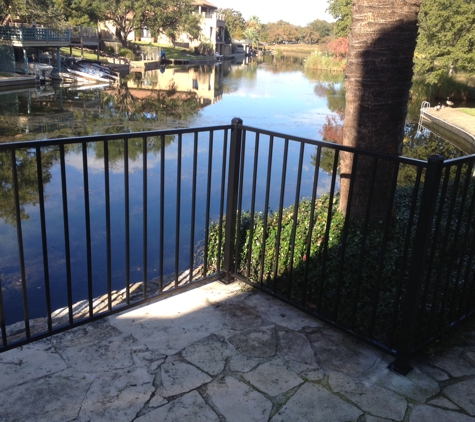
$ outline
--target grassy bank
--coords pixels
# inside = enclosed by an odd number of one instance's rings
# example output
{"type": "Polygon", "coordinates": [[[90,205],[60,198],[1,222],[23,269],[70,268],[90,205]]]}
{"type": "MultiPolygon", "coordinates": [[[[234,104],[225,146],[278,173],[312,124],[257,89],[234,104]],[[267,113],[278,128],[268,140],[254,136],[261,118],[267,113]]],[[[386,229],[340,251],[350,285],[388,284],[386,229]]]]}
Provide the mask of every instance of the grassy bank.
{"type": "MultiPolygon", "coordinates": [[[[205,56],[194,53],[188,49],[170,46],[166,46],[155,43],[137,42],[133,42],[131,46],[133,50],[135,46],[140,46],[157,47],[165,51],[166,57],[169,59],[178,59],[198,61],[205,61],[209,60],[209,56],[205,56]]],[[[88,49],[84,49],[84,59],[97,60],[97,53],[88,49]]],[[[122,54],[119,49],[119,55],[131,59],[132,50],[121,48],[122,54]]],[[[80,48],[73,48],[72,53],[73,57],[82,57],[80,48]]],[[[105,54],[100,54],[99,59],[102,62],[107,62],[110,60],[110,56],[105,54]]],[[[69,47],[63,47],[61,50],[61,54],[69,56],[70,55],[70,51],[69,47]]]]}
{"type": "Polygon", "coordinates": [[[346,60],[339,60],[332,56],[319,52],[313,52],[307,59],[305,65],[305,69],[310,69],[326,71],[337,72],[344,72],[346,65],[346,60]]]}
{"type": "Polygon", "coordinates": [[[471,108],[457,108],[457,110],[472,116],[475,116],[475,109],[471,108]]]}
{"type": "Polygon", "coordinates": [[[300,43],[302,44],[281,44],[271,45],[267,48],[270,49],[279,49],[284,53],[290,53],[294,52],[303,53],[308,53],[309,55],[316,51],[317,47],[317,44],[306,44],[300,43]]]}

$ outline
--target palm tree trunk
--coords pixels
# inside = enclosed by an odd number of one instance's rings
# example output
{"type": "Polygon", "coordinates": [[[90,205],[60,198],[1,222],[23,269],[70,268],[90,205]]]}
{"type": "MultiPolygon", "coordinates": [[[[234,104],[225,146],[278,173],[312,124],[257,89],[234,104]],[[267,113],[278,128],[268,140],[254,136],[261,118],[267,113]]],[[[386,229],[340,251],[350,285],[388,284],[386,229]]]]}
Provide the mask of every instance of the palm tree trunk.
{"type": "MultiPolygon", "coordinates": [[[[408,99],[413,71],[413,57],[417,35],[417,16],[422,0],[354,0],[352,15],[352,23],[349,39],[349,53],[346,74],[346,102],[343,145],[394,155],[401,155],[408,99]]],[[[377,166],[376,177],[373,181],[370,176],[373,161],[363,157],[358,158],[351,202],[351,210],[347,210],[354,156],[350,153],[341,153],[341,194],[340,209],[352,218],[362,219],[366,213],[368,199],[372,194],[371,221],[384,219],[393,203],[390,186],[397,168],[394,164],[380,161],[377,166]]]]}

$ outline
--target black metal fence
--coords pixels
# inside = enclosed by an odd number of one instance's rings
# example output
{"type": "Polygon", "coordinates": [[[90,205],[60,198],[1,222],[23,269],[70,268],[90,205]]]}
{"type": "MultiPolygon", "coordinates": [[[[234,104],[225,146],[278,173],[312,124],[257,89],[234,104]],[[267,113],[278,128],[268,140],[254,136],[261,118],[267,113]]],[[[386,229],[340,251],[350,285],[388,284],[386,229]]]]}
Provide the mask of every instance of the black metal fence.
{"type": "Polygon", "coordinates": [[[0,311],[2,351],[169,294],[215,280],[240,279],[369,342],[396,356],[392,369],[404,373],[409,370],[409,357],[452,325],[475,313],[473,218],[475,203],[474,156],[445,161],[437,155],[425,161],[383,155],[244,126],[238,118],[230,125],[207,128],[114,135],[0,145],[0,153],[4,172],[0,235],[16,246],[2,261],[0,311]],[[341,157],[352,161],[351,176],[340,175],[341,157]],[[341,190],[347,190],[347,207],[341,205],[341,190]],[[31,243],[40,258],[32,256],[31,243]],[[21,308],[21,318],[11,316],[21,308]],[[10,240],[14,226],[16,241],[10,240]],[[340,188],[341,177],[348,183],[340,188]]]}

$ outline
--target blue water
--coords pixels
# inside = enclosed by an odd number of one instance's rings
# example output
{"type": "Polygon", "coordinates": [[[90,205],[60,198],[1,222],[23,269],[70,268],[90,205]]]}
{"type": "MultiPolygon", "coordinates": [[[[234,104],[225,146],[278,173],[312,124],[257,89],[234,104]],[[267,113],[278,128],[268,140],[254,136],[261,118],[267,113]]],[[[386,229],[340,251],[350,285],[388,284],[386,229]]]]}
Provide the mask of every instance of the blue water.
{"type": "MultiPolygon", "coordinates": [[[[301,70],[277,71],[270,65],[264,63],[256,67],[232,66],[228,64],[225,72],[217,66],[207,71],[202,78],[212,78],[207,83],[219,93],[214,102],[177,124],[199,127],[230,123],[233,117],[240,117],[246,125],[314,139],[321,139],[320,131],[327,115],[332,113],[328,107],[327,98],[316,96],[314,89],[316,82],[305,77],[301,70]]],[[[71,253],[71,278],[74,303],[87,297],[87,271],[82,156],[81,152],[69,152],[66,157],[66,172],[71,253]]],[[[206,225],[206,183],[208,163],[208,143],[200,140],[198,144],[198,180],[196,196],[195,245],[190,249],[188,231],[191,224],[191,203],[193,156],[193,137],[184,137],[183,146],[182,200],[179,268],[187,268],[191,257],[196,251],[206,225]]],[[[53,310],[67,305],[67,300],[63,216],[60,167],[57,162],[50,170],[51,179],[45,188],[46,221],[52,305],[53,310]]],[[[90,206],[91,213],[93,296],[103,294],[107,289],[106,221],[103,159],[99,158],[92,147],[88,149],[88,163],[90,206]]],[[[46,315],[44,278],[41,248],[39,207],[36,202],[25,205],[25,211],[29,218],[22,221],[30,318],[46,315]]],[[[125,288],[124,173],[123,159],[111,163],[110,173],[111,223],[111,268],[113,289],[125,288]]],[[[2,221],[0,225],[2,252],[0,259],[0,271],[7,324],[23,319],[20,272],[15,227],[2,221]]],[[[141,154],[129,161],[131,236],[131,282],[143,281],[143,192],[142,187],[143,171],[141,154]]],[[[158,151],[147,154],[148,200],[148,266],[147,277],[151,279],[160,275],[160,245],[159,240],[161,159],[158,151]]],[[[174,272],[176,210],[176,168],[177,144],[176,139],[165,148],[165,222],[163,275],[174,272]]],[[[217,135],[213,153],[213,175],[211,189],[211,219],[215,220],[219,215],[220,176],[223,146],[217,135]]],[[[298,162],[299,145],[290,143],[284,205],[289,205],[295,201],[296,178],[298,162]]],[[[263,136],[260,142],[256,210],[264,210],[264,183],[267,172],[267,157],[269,138],[263,136]]],[[[304,155],[301,196],[310,196],[315,168],[310,161],[315,147],[307,147],[304,155]]],[[[281,181],[284,139],[276,138],[275,143],[272,181],[281,181]]],[[[254,148],[250,139],[246,153],[244,186],[251,186],[254,148]]],[[[270,208],[274,210],[279,206],[280,187],[270,191],[270,208]]],[[[330,177],[321,169],[320,194],[329,187],[330,177]]],[[[243,208],[250,207],[250,189],[244,189],[243,208]]],[[[171,127],[177,120],[161,121],[159,128],[171,127]]],[[[104,121],[98,121],[97,125],[90,124],[97,134],[104,126],[104,121]]],[[[74,113],[75,123],[80,124],[81,114],[74,113]]],[[[102,98],[107,92],[91,94],[102,98]]],[[[144,129],[151,129],[146,121],[144,129]]],[[[62,98],[76,94],[70,92],[62,98]]]]}

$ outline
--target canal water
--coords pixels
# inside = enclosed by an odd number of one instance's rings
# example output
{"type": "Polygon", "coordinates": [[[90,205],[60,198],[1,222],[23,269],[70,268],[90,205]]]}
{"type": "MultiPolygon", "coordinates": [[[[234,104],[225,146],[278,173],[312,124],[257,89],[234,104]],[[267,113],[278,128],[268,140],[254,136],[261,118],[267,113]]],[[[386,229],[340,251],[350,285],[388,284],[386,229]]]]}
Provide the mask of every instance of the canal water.
{"type": "MultiPolygon", "coordinates": [[[[342,75],[303,72],[304,56],[269,57],[256,61],[228,62],[210,66],[165,68],[144,72],[136,69],[119,87],[99,86],[63,87],[48,85],[0,92],[0,142],[4,142],[187,127],[202,127],[229,123],[237,116],[247,125],[317,140],[322,138],[328,126],[341,124],[341,113],[344,109],[344,92],[342,75]]],[[[57,222],[62,221],[62,193],[59,161],[54,150],[44,153],[48,162],[45,191],[48,240],[49,269],[52,286],[52,310],[67,306],[64,240],[64,227],[57,222]]],[[[71,243],[73,302],[87,298],[86,247],[81,241],[85,228],[82,158],[80,151],[71,147],[67,152],[66,168],[71,243]]],[[[0,258],[0,279],[8,324],[21,320],[23,316],[21,285],[13,207],[9,204],[10,192],[5,187],[0,200],[0,236],[2,247],[0,258]]],[[[46,315],[38,201],[33,186],[22,194],[22,227],[24,239],[30,318],[46,315]]],[[[103,151],[98,143],[88,148],[88,163],[91,205],[94,297],[106,293],[106,262],[103,151]]],[[[124,169],[120,146],[111,144],[110,178],[113,233],[112,246],[112,282],[114,290],[123,288],[125,277],[123,262],[124,250],[123,240],[124,198],[123,187],[124,169]]],[[[142,158],[139,150],[131,154],[129,167],[131,188],[131,283],[143,280],[142,236],[135,233],[141,233],[143,199],[140,193],[142,158]]],[[[305,150],[302,190],[302,196],[311,196],[314,167],[312,158],[315,148],[305,150]]],[[[147,156],[150,187],[160,173],[159,149],[151,146],[147,156]]],[[[165,251],[164,274],[173,273],[174,246],[172,232],[165,236],[165,251]]],[[[157,277],[159,249],[150,235],[148,279],[157,277]]],[[[427,153],[427,139],[414,134],[414,125],[409,125],[407,144],[414,150],[421,148],[427,153]]],[[[193,141],[183,144],[183,168],[192,170],[193,141]]],[[[204,204],[198,200],[197,244],[202,240],[204,225],[204,204]]],[[[191,184],[183,184],[183,209],[190,210],[191,184]]],[[[4,164],[0,171],[3,186],[8,186],[12,171],[4,164]]],[[[184,247],[179,265],[186,269],[192,252],[184,247]]],[[[166,146],[166,157],[174,157],[177,153],[177,144],[172,140],[166,146]]],[[[159,210],[158,195],[149,194],[149,210],[159,210]]],[[[150,213],[149,231],[153,232],[158,224],[158,214],[150,213]]],[[[293,202],[291,183],[287,188],[285,207],[293,202]]],[[[35,169],[35,160],[26,156],[22,158],[24,165],[35,169]]],[[[324,186],[329,179],[327,169],[321,168],[320,177],[324,186]]],[[[278,207],[278,194],[271,197],[270,208],[274,210],[278,207]]],[[[167,226],[174,230],[174,214],[169,212],[167,226]]],[[[200,143],[198,157],[206,156],[207,146],[200,143]]],[[[216,203],[211,210],[211,219],[216,219],[219,211],[216,203]]],[[[167,161],[166,170],[176,175],[176,167],[167,161]]],[[[289,179],[295,178],[296,166],[289,166],[289,179]]],[[[184,211],[181,221],[189,221],[190,216],[184,211]]],[[[201,198],[206,193],[198,191],[196,197],[201,198]]],[[[7,155],[0,160],[8,163],[7,155]]],[[[184,174],[184,181],[192,176],[184,174]]]]}

